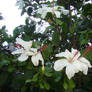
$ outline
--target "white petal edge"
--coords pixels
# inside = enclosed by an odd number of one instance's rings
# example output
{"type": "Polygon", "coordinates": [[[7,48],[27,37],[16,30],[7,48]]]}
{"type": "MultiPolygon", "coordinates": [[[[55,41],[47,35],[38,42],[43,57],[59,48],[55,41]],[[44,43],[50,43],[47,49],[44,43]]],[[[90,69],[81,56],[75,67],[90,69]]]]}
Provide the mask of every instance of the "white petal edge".
{"type": "Polygon", "coordinates": [[[39,63],[38,59],[35,55],[31,57],[31,60],[34,66],[38,66],[39,64],[39,63]]]}
{"type": "Polygon", "coordinates": [[[59,11],[55,11],[55,14],[57,18],[60,18],[60,12],[59,11]]]}
{"type": "Polygon", "coordinates": [[[32,41],[25,41],[20,38],[16,38],[16,43],[17,43],[24,47],[24,49],[30,49],[32,45],[32,41]]]}
{"type": "Polygon", "coordinates": [[[68,65],[68,63],[66,59],[60,59],[62,60],[57,60],[54,64],[54,69],[55,71],[59,71],[63,69],[64,67],[68,65]]]}
{"type": "Polygon", "coordinates": [[[20,49],[18,49],[12,52],[13,55],[17,54],[21,54],[24,53],[24,49],[22,48],[20,49]]]}
{"type": "Polygon", "coordinates": [[[72,47],[71,52],[73,55],[73,57],[76,53],[78,51],[78,53],[74,58],[73,60],[77,60],[80,56],[81,55],[79,51],[76,49],[73,49],[72,47]]]}
{"type": "Polygon", "coordinates": [[[18,57],[18,60],[22,62],[27,60],[28,58],[28,56],[24,53],[22,54],[18,57]]]}
{"type": "Polygon", "coordinates": [[[89,68],[92,68],[92,66],[89,61],[85,58],[84,57],[80,57],[79,60],[81,62],[87,64],[89,68]]]}
{"type": "Polygon", "coordinates": [[[75,67],[74,66],[70,64],[70,66],[69,64],[66,68],[66,74],[68,78],[69,79],[70,79],[74,76],[76,72],[75,71],[75,67]]]}

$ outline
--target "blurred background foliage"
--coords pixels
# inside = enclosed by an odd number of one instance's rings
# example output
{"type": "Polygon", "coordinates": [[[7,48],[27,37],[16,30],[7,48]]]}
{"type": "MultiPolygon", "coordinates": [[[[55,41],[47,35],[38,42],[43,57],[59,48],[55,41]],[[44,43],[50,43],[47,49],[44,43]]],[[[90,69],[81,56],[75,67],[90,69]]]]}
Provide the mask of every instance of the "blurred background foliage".
{"type": "MultiPolygon", "coordinates": [[[[20,25],[14,29],[13,34],[13,36],[8,35],[7,32],[6,28],[4,25],[0,30],[0,92],[92,92],[92,69],[89,69],[88,74],[87,76],[83,75],[81,72],[75,75],[75,77],[70,80],[68,79],[67,78],[64,72],[64,70],[59,72],[54,71],[53,68],[53,63],[56,59],[54,55],[66,49],[69,49],[74,48],[80,50],[82,54],[83,53],[85,49],[85,48],[90,45],[87,43],[92,43],[92,3],[89,3],[85,4],[85,1],[90,1],[88,0],[59,0],[57,1],[57,5],[62,5],[67,9],[69,10],[69,16],[62,16],[62,18],[57,18],[50,13],[48,13],[45,19],[41,19],[36,13],[36,11],[39,5],[40,5],[39,0],[33,0],[37,3],[32,3],[33,1],[28,0],[24,0],[24,6],[22,10],[21,14],[22,16],[25,12],[28,16],[25,20],[25,25],[20,25]],[[35,47],[39,46],[41,48],[43,42],[43,45],[47,45],[47,47],[42,53],[43,56],[45,61],[45,70],[46,71],[42,72],[41,67],[41,65],[35,68],[31,62],[30,57],[27,61],[23,62],[19,62],[17,59],[17,56],[13,56],[11,53],[15,48],[15,39],[20,36],[23,40],[27,41],[32,40],[36,40],[36,42],[32,45],[35,47]],[[45,28],[47,29],[44,32],[43,28],[41,32],[36,31],[36,26],[39,25],[43,25],[43,21],[49,22],[49,26],[45,28]],[[40,18],[40,20],[39,22],[34,21],[37,19],[33,19],[30,17],[39,18],[40,18]],[[71,13],[74,12],[73,14],[71,13]]],[[[92,49],[85,57],[92,63],[92,49]]],[[[3,18],[0,14],[0,20],[3,18]]]]}

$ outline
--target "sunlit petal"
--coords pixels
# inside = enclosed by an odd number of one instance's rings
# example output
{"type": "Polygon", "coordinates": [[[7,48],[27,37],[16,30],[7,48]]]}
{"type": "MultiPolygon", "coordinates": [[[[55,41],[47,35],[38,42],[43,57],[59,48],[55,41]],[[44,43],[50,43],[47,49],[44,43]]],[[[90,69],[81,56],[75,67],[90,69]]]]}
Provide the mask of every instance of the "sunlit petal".
{"type": "Polygon", "coordinates": [[[74,76],[75,72],[76,74],[75,67],[74,66],[70,64],[70,66],[69,64],[66,68],[66,74],[69,80],[70,79],[74,76]]]}
{"type": "Polygon", "coordinates": [[[88,65],[89,68],[92,68],[92,66],[89,61],[85,58],[84,57],[80,57],[79,60],[84,63],[88,65]]]}
{"type": "Polygon", "coordinates": [[[18,57],[18,60],[22,62],[27,60],[28,58],[28,56],[24,53],[22,54],[18,57]]]}
{"type": "Polygon", "coordinates": [[[17,54],[21,54],[24,53],[24,49],[22,48],[20,49],[18,49],[12,52],[13,55],[17,54]]]}
{"type": "Polygon", "coordinates": [[[57,18],[60,18],[61,13],[59,11],[55,11],[55,14],[57,18]]]}
{"type": "Polygon", "coordinates": [[[35,56],[39,59],[38,60],[42,61],[42,65],[44,65],[44,60],[40,52],[35,56]]]}
{"type": "Polygon", "coordinates": [[[61,59],[63,60],[57,60],[54,64],[54,68],[56,71],[60,71],[61,70],[66,66],[68,65],[68,63],[66,59],[61,59]]]}
{"type": "Polygon", "coordinates": [[[20,44],[23,48],[24,46],[24,49],[30,49],[32,45],[32,41],[25,41],[19,38],[16,38],[16,43],[20,44]]]}
{"type": "Polygon", "coordinates": [[[35,55],[31,57],[31,60],[34,66],[38,66],[39,64],[39,62],[37,56],[35,56],[35,55]]]}
{"type": "Polygon", "coordinates": [[[74,49],[72,47],[71,52],[73,54],[73,57],[75,55],[75,56],[73,60],[77,60],[80,57],[81,54],[80,54],[80,52],[79,52],[76,54],[76,53],[78,50],[74,49]],[[76,54],[76,55],[75,54],[76,54]]]}

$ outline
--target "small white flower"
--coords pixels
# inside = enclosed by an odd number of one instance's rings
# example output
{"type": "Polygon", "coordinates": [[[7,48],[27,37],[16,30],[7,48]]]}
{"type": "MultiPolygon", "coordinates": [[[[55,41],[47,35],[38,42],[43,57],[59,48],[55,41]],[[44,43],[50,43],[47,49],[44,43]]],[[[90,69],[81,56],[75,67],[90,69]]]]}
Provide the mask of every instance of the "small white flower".
{"type": "Polygon", "coordinates": [[[23,9],[24,3],[24,1],[22,0],[18,0],[16,4],[16,6],[19,6],[19,9],[23,9]]]}
{"type": "Polygon", "coordinates": [[[92,67],[90,63],[86,58],[82,57],[80,57],[80,52],[75,49],[72,48],[72,51],[70,52],[67,50],[64,51],[66,52],[62,52],[58,54],[56,54],[56,57],[65,57],[65,59],[61,59],[57,60],[54,64],[54,68],[56,71],[60,71],[61,70],[65,67],[66,67],[66,74],[69,79],[70,79],[76,74],[74,73],[78,73],[80,71],[84,73],[86,75],[88,71],[88,67],[91,68],[92,67]]]}
{"type": "Polygon", "coordinates": [[[38,66],[39,65],[39,61],[42,61],[42,65],[44,66],[44,60],[40,52],[38,52],[36,48],[31,48],[32,46],[32,41],[25,41],[19,38],[17,38],[16,41],[16,43],[21,45],[23,48],[20,48],[15,51],[12,52],[13,55],[17,54],[21,54],[20,55],[18,58],[18,60],[22,62],[27,60],[29,56],[33,56],[31,57],[32,63],[35,65],[33,66],[38,66]]]}

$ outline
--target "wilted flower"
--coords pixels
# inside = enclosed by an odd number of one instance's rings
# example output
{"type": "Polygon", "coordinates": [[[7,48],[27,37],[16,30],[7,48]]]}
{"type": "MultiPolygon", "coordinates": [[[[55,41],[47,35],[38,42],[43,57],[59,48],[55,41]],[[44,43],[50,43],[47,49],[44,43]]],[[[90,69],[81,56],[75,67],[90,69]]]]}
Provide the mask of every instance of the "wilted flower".
{"type": "Polygon", "coordinates": [[[64,51],[66,52],[62,52],[58,54],[56,54],[56,57],[64,57],[64,59],[60,59],[55,62],[54,64],[54,68],[56,71],[60,71],[61,70],[65,67],[66,67],[66,74],[69,79],[70,79],[76,74],[74,73],[78,73],[80,71],[84,73],[86,76],[88,71],[88,67],[91,68],[92,67],[90,63],[86,58],[82,57],[80,57],[80,52],[75,49],[72,48],[71,52],[70,52],[67,50],[64,51]]]}

